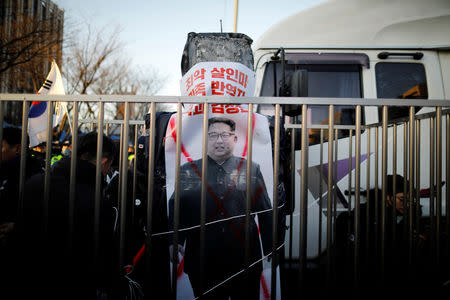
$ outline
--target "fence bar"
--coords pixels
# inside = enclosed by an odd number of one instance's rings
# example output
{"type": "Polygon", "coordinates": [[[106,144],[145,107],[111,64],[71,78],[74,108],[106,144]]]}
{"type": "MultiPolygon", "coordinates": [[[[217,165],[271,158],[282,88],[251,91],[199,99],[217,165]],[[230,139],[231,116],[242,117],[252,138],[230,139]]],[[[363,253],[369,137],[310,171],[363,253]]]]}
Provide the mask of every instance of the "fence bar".
{"type": "Polygon", "coordinates": [[[133,205],[131,206],[132,208],[132,212],[131,217],[132,215],[132,220],[134,220],[134,217],[135,213],[134,213],[136,197],[137,183],[137,166],[138,162],[137,157],[138,134],[138,129],[139,125],[135,124],[137,125],[134,125],[134,149],[133,168],[133,180],[132,195],[132,199],[133,205]]]}
{"type": "MultiPolygon", "coordinates": [[[[155,102],[151,102],[150,107],[149,142],[148,170],[147,189],[147,193],[146,198],[147,202],[146,211],[147,215],[146,220],[146,237],[145,241],[146,243],[146,274],[150,274],[152,271],[152,263],[151,258],[153,246],[152,242],[153,226],[152,222],[153,220],[153,213],[154,191],[154,182],[155,160],[155,149],[156,115],[156,106],[155,102]]],[[[148,282],[151,287],[150,291],[152,287],[152,282],[148,282]]],[[[160,287],[154,287],[157,288],[162,288],[160,287]]]]}
{"type": "Polygon", "coordinates": [[[332,238],[332,205],[331,198],[332,192],[333,156],[333,145],[332,141],[334,140],[334,128],[333,130],[334,122],[334,106],[330,104],[329,109],[329,114],[328,121],[329,119],[328,140],[328,163],[327,186],[327,273],[326,275],[328,288],[329,290],[332,279],[331,276],[332,254],[331,252],[332,238]]]}
{"type": "MultiPolygon", "coordinates": [[[[374,172],[375,172],[374,176],[375,182],[375,186],[374,201],[375,205],[373,206],[374,212],[374,218],[375,220],[379,220],[379,169],[379,127],[375,127],[375,168],[374,172]]],[[[374,228],[374,240],[378,242],[379,240],[379,225],[377,224],[371,224],[374,228]]],[[[379,248],[378,246],[374,248],[375,256],[378,256],[379,248]]]]}
{"type": "Polygon", "coordinates": [[[117,192],[118,198],[117,196],[118,203],[116,203],[117,207],[120,207],[120,200],[121,190],[122,186],[121,183],[123,179],[122,177],[123,163],[122,163],[124,158],[123,143],[124,143],[123,139],[124,135],[124,126],[125,125],[121,124],[120,129],[120,133],[119,152],[119,160],[118,164],[119,168],[118,173],[119,173],[118,182],[118,188],[117,192]]]}
{"type": "MultiPolygon", "coordinates": [[[[352,125],[336,125],[336,123],[333,127],[334,129],[343,130],[350,130],[350,129],[354,130],[356,126],[352,125]]],[[[326,124],[308,124],[308,128],[311,129],[328,129],[328,125],[326,124]]],[[[301,129],[303,125],[299,124],[286,124],[285,123],[284,128],[292,128],[301,129]]],[[[373,127],[373,124],[369,125],[371,126],[363,126],[366,128],[373,127]]]]}
{"type": "MultiPolygon", "coordinates": [[[[120,119],[116,120],[117,119],[106,119],[102,122],[104,123],[104,127],[105,135],[108,136],[110,135],[111,125],[122,125],[124,124],[124,120],[120,119]]],[[[79,123],[82,124],[89,124],[94,123],[92,124],[97,124],[97,119],[79,119],[79,123]]],[[[145,121],[143,120],[129,120],[129,125],[145,125],[145,121]]]]}
{"type": "MultiPolygon", "coordinates": [[[[0,102],[0,124],[2,124],[2,126],[0,126],[0,144],[2,143],[3,139],[3,135],[4,117],[4,103],[2,102],[0,102]]],[[[2,160],[2,151],[0,151],[0,163],[2,160]]],[[[23,126],[22,128],[24,128],[23,126]]]]}
{"type": "MultiPolygon", "coordinates": [[[[392,202],[392,215],[391,224],[395,224],[398,223],[396,221],[397,217],[397,213],[396,194],[399,192],[396,187],[397,181],[396,177],[397,173],[397,124],[394,124],[393,127],[393,169],[392,173],[393,175],[393,195],[392,195],[394,198],[392,202]]],[[[392,228],[391,243],[391,247],[390,251],[391,251],[395,250],[393,246],[396,239],[396,233],[397,235],[396,228],[397,226],[393,225],[392,228]]]]}
{"type": "Polygon", "coordinates": [[[289,254],[289,268],[293,267],[292,266],[292,256],[293,258],[292,252],[293,244],[292,246],[293,240],[293,219],[295,203],[295,178],[296,174],[295,165],[295,145],[296,141],[295,137],[296,129],[292,127],[291,132],[291,153],[290,160],[291,158],[290,167],[290,207],[291,211],[289,217],[289,250],[288,248],[289,254]]]}
{"type": "Polygon", "coordinates": [[[436,186],[437,184],[436,193],[436,262],[438,266],[440,265],[441,247],[440,248],[441,240],[440,242],[441,228],[442,206],[442,170],[441,166],[442,158],[442,107],[437,107],[436,112],[436,161],[439,162],[436,166],[436,186]]]}
{"type": "Polygon", "coordinates": [[[100,212],[102,189],[102,176],[101,172],[102,168],[102,163],[101,165],[103,154],[102,156],[103,148],[103,131],[104,107],[104,103],[99,103],[98,122],[99,125],[97,129],[97,138],[96,175],[95,194],[94,217],[94,257],[97,262],[99,257],[99,248],[100,224],[100,212]]]}
{"type": "Polygon", "coordinates": [[[386,207],[387,185],[387,161],[388,157],[387,150],[388,146],[387,142],[388,140],[387,125],[387,106],[383,106],[382,109],[382,187],[381,224],[381,239],[380,272],[382,282],[384,285],[385,273],[385,254],[386,240],[385,242],[386,234],[386,207]]]}
{"type": "MultiPolygon", "coordinates": [[[[435,181],[435,118],[431,116],[430,121],[430,154],[429,158],[430,164],[429,162],[430,167],[429,174],[430,193],[429,204],[430,226],[431,229],[430,244],[431,253],[436,253],[434,248],[436,239],[435,213],[435,181]]],[[[432,258],[435,256],[433,254],[432,258]]]]}
{"type": "Polygon", "coordinates": [[[273,217],[272,224],[273,222],[272,235],[272,258],[271,281],[271,299],[274,300],[276,299],[277,282],[276,271],[278,260],[277,250],[278,232],[278,180],[280,165],[279,167],[280,147],[280,104],[275,104],[275,113],[274,136],[274,159],[273,182],[273,217]]]}
{"type": "Polygon", "coordinates": [[[178,250],[178,240],[179,220],[179,216],[180,212],[179,209],[180,205],[179,201],[180,195],[179,185],[180,175],[181,150],[182,128],[182,102],[177,104],[176,140],[176,155],[175,168],[174,197],[174,204],[173,239],[173,250],[171,254],[173,258],[172,273],[172,291],[173,299],[177,299],[177,272],[178,250]]]}
{"type": "MultiPolygon", "coordinates": [[[[149,103],[151,101],[158,103],[211,103],[234,104],[248,103],[255,104],[297,104],[316,105],[319,103],[322,105],[347,105],[378,106],[382,105],[406,107],[420,107],[424,106],[429,107],[434,107],[439,106],[448,107],[448,99],[404,99],[400,102],[395,98],[378,98],[374,99],[362,98],[341,98],[337,99],[332,97],[254,97],[241,97],[227,96],[221,97],[213,96],[165,96],[143,95],[126,95],[126,98],[135,103],[149,103]]],[[[67,102],[74,101],[74,98],[81,102],[99,102],[124,103],[124,95],[97,95],[91,94],[75,95],[49,95],[27,94],[0,94],[0,101],[17,101],[17,99],[22,99],[26,101],[62,101],[67,102]]]]}
{"type": "Polygon", "coordinates": [[[445,252],[447,256],[446,258],[447,266],[449,262],[450,244],[450,115],[446,113],[446,169],[446,206],[446,236],[447,236],[445,252]]]}
{"type": "Polygon", "coordinates": [[[333,193],[332,198],[333,196],[333,231],[332,235],[333,239],[335,238],[336,234],[336,228],[337,208],[337,203],[338,199],[337,194],[337,183],[338,179],[337,175],[338,167],[338,141],[339,135],[338,137],[339,132],[338,129],[335,129],[334,141],[335,145],[334,152],[334,164],[333,193]]]}
{"type": "Polygon", "coordinates": [[[361,151],[361,106],[357,104],[355,111],[356,114],[355,119],[355,123],[356,127],[355,132],[355,182],[355,209],[354,220],[355,230],[354,259],[354,279],[355,289],[357,296],[359,293],[360,271],[360,259],[359,255],[360,243],[360,173],[361,151]]]}
{"type": "MultiPolygon", "coordinates": [[[[371,200],[370,197],[370,176],[371,172],[370,165],[370,160],[371,155],[370,151],[371,147],[371,130],[369,127],[367,130],[367,159],[366,180],[366,216],[369,216],[370,210],[369,204],[371,200]]],[[[366,217],[366,222],[365,245],[366,247],[365,252],[366,254],[364,258],[366,262],[368,261],[369,257],[368,252],[369,254],[369,239],[370,225],[369,221],[370,221],[368,217],[366,217]]]]}
{"type": "Polygon", "coordinates": [[[48,110],[47,127],[46,149],[45,162],[45,170],[44,193],[44,197],[43,214],[44,218],[43,227],[44,233],[46,234],[48,230],[49,204],[50,194],[50,172],[51,162],[52,144],[53,114],[54,110],[52,100],[47,103],[48,110]]]}
{"type": "Polygon", "coordinates": [[[348,213],[351,213],[351,209],[352,205],[351,206],[352,192],[351,194],[352,186],[352,175],[351,177],[352,171],[352,156],[353,152],[352,145],[352,129],[350,129],[349,132],[349,151],[348,178],[348,189],[349,193],[348,198],[348,213]]]}
{"type": "Polygon", "coordinates": [[[307,105],[303,103],[302,108],[302,124],[301,147],[302,148],[301,155],[301,178],[300,201],[300,209],[299,252],[299,278],[300,282],[299,287],[301,296],[301,291],[305,286],[305,274],[306,270],[307,258],[307,214],[308,192],[308,180],[307,176],[308,166],[308,144],[307,113],[307,105]]]}
{"type": "Polygon", "coordinates": [[[248,108],[247,129],[247,143],[248,147],[247,152],[247,158],[246,185],[247,189],[246,194],[246,203],[245,226],[245,264],[246,272],[248,272],[250,264],[250,221],[251,199],[251,180],[252,172],[251,168],[252,164],[253,138],[253,104],[249,104],[248,108]]]}
{"type": "Polygon", "coordinates": [[[207,167],[208,157],[207,159],[208,133],[209,129],[208,125],[209,111],[209,104],[204,103],[203,124],[203,133],[202,156],[202,165],[201,188],[201,193],[200,230],[200,275],[201,291],[204,291],[205,273],[205,263],[204,261],[206,245],[205,241],[206,227],[205,229],[206,219],[206,208],[207,176],[208,176],[207,167]]]}
{"type": "MultiPolygon", "coordinates": [[[[407,203],[408,199],[407,194],[408,185],[407,181],[408,177],[408,154],[407,156],[408,150],[408,128],[406,120],[403,124],[403,132],[404,130],[403,138],[404,136],[403,145],[403,177],[405,180],[404,179],[403,190],[404,197],[403,201],[404,213],[403,232],[402,236],[404,240],[402,241],[406,243],[407,234],[408,230],[408,223],[406,217],[407,219],[409,209],[407,203]]],[[[407,255],[404,256],[407,257],[407,255]]]]}
{"type": "Polygon", "coordinates": [[[409,248],[408,246],[409,251],[408,255],[410,267],[412,265],[413,253],[413,219],[414,215],[413,211],[414,203],[414,166],[415,160],[414,162],[415,140],[414,136],[415,130],[415,112],[414,107],[410,107],[409,132],[409,193],[408,191],[409,199],[409,206],[408,210],[409,214],[409,248]]]}
{"type": "MultiPolygon", "coordinates": [[[[322,171],[320,172],[319,185],[319,221],[318,248],[319,253],[323,252],[322,251],[322,226],[323,206],[323,177],[324,175],[322,171]]],[[[320,129],[320,170],[323,170],[323,151],[324,133],[324,129],[320,129]]]]}
{"type": "Polygon", "coordinates": [[[420,170],[421,172],[420,163],[420,120],[416,120],[416,170],[415,175],[416,173],[415,184],[416,187],[415,192],[415,196],[416,202],[415,209],[414,214],[415,212],[415,218],[414,216],[415,222],[414,226],[418,232],[419,229],[420,215],[420,208],[421,210],[420,203],[420,170]]]}
{"type": "Polygon", "coordinates": [[[18,219],[22,221],[23,215],[23,208],[24,190],[25,182],[26,162],[27,140],[27,134],[26,129],[28,125],[29,101],[23,101],[22,116],[22,125],[21,148],[20,164],[19,183],[19,188],[18,211],[18,219]]]}
{"type": "Polygon", "coordinates": [[[72,249],[73,238],[74,228],[75,212],[76,190],[76,176],[77,164],[78,142],[78,120],[79,104],[75,101],[73,104],[73,110],[72,139],[71,146],[72,144],[71,155],[70,171],[69,194],[69,214],[68,212],[69,220],[68,219],[69,226],[69,232],[68,241],[69,249],[72,249]]]}
{"type": "MultiPolygon", "coordinates": [[[[119,250],[119,261],[120,267],[124,267],[125,257],[126,232],[127,228],[127,186],[128,164],[127,154],[129,133],[129,121],[130,113],[129,102],[125,102],[125,109],[123,131],[123,137],[122,141],[123,147],[122,151],[123,155],[121,163],[122,163],[122,168],[121,179],[120,186],[121,184],[120,197],[120,207],[119,211],[120,219],[119,250]]],[[[100,127],[100,125],[104,125],[99,123],[99,129],[102,131],[103,127],[100,127]]]]}

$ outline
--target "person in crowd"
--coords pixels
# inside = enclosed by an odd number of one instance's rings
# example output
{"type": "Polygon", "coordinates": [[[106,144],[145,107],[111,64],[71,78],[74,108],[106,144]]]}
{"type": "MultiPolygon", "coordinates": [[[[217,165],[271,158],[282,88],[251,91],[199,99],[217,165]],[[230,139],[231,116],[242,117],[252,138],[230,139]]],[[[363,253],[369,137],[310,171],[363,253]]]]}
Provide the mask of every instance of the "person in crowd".
{"type": "MultiPolygon", "coordinates": [[[[184,271],[188,274],[195,296],[198,297],[205,293],[206,298],[219,299],[259,299],[260,291],[260,282],[262,267],[261,259],[263,250],[265,256],[271,252],[272,242],[272,206],[268,196],[264,180],[258,164],[251,162],[251,187],[247,188],[246,182],[247,166],[247,160],[232,155],[238,138],[235,134],[235,122],[226,118],[210,118],[208,123],[206,216],[205,239],[205,255],[201,258],[200,241],[200,229],[196,226],[200,225],[202,158],[185,164],[180,167],[179,230],[178,249],[169,251],[176,253],[172,258],[173,263],[177,261],[177,251],[182,251],[185,244],[184,271]],[[246,244],[245,232],[246,196],[247,190],[251,191],[251,212],[249,228],[249,262],[245,254],[246,244]],[[204,283],[201,282],[200,263],[202,258],[204,265],[204,283]],[[257,214],[262,243],[262,250],[255,218],[257,214]],[[247,264],[252,265],[247,271],[239,273],[246,268],[247,264]]],[[[174,194],[169,201],[169,228],[173,229],[174,221],[174,194]]]]}
{"type": "MultiPolygon", "coordinates": [[[[13,239],[18,216],[19,201],[20,171],[20,165],[22,149],[22,129],[14,127],[4,127],[1,152],[0,179],[0,270],[4,271],[8,269],[7,264],[11,263],[10,256],[12,250],[11,245],[11,239],[13,239]]],[[[25,168],[24,181],[33,175],[38,173],[42,173],[41,162],[26,151],[25,156],[25,168]]]]}
{"type": "Polygon", "coordinates": [[[69,140],[66,140],[62,143],[61,154],[64,157],[70,157],[72,149],[71,139],[67,139],[69,140]]]}
{"type": "Polygon", "coordinates": [[[57,147],[54,146],[52,150],[51,165],[52,166],[60,161],[64,158],[70,158],[71,154],[71,140],[67,140],[62,143],[58,141],[57,145],[59,146],[57,147]]]}
{"type": "Polygon", "coordinates": [[[30,151],[33,157],[34,157],[38,158],[41,162],[42,166],[45,166],[46,147],[46,142],[43,142],[31,148],[30,151]]]}
{"type": "MultiPolygon", "coordinates": [[[[407,227],[409,220],[407,212],[416,214],[415,203],[413,208],[409,209],[410,203],[408,196],[409,183],[400,175],[393,175],[387,175],[385,213],[383,219],[382,206],[382,191],[373,189],[369,191],[368,202],[360,204],[359,215],[359,241],[355,234],[355,211],[341,213],[336,219],[336,277],[338,285],[354,278],[354,254],[355,244],[358,240],[358,256],[360,275],[359,280],[359,291],[366,290],[375,284],[379,287],[376,291],[385,291],[391,289],[396,292],[403,293],[395,288],[396,286],[408,283],[408,271],[411,271],[408,260],[409,246],[413,248],[418,254],[427,241],[427,235],[422,225],[418,228],[413,227],[413,245],[409,245],[407,227]],[[407,188],[406,195],[404,191],[405,184],[407,188]]],[[[419,219],[422,212],[419,206],[419,219]]],[[[413,225],[417,223],[413,220],[413,225]]]]}
{"type": "Polygon", "coordinates": [[[46,299],[97,299],[97,295],[111,293],[117,270],[114,266],[114,213],[113,206],[104,194],[106,185],[105,177],[109,170],[116,152],[115,146],[110,138],[104,136],[101,160],[97,162],[97,132],[91,132],[79,138],[76,166],[75,185],[75,198],[72,204],[70,200],[70,186],[71,162],[70,158],[64,158],[51,168],[48,200],[45,194],[45,174],[32,176],[26,183],[23,211],[23,221],[19,226],[20,238],[17,262],[20,262],[17,267],[20,273],[20,284],[29,288],[15,290],[18,296],[31,296],[46,299]],[[96,203],[96,165],[101,164],[100,202],[96,203]]]}
{"type": "Polygon", "coordinates": [[[61,155],[62,145],[59,140],[55,140],[57,141],[53,141],[52,145],[51,156],[51,165],[53,165],[57,162],[61,160],[63,157],[62,153],[61,155]]]}
{"type": "MultiPolygon", "coordinates": [[[[141,284],[145,299],[169,299],[171,294],[170,283],[169,235],[165,234],[168,230],[168,218],[166,188],[165,153],[165,143],[166,129],[172,112],[156,112],[155,140],[155,147],[151,158],[154,164],[153,182],[151,186],[153,191],[151,196],[152,208],[152,215],[147,217],[148,207],[148,182],[149,168],[149,139],[150,113],[145,116],[145,130],[138,140],[135,158],[132,162],[136,164],[136,194],[133,222],[132,226],[134,241],[128,243],[132,254],[132,272],[129,276],[141,284]],[[147,255],[142,255],[142,248],[151,253],[149,261],[147,255]],[[151,221],[150,228],[147,222],[151,221]]],[[[129,181],[133,178],[129,175],[129,181]]],[[[130,172],[134,169],[133,165],[130,172]]]]}

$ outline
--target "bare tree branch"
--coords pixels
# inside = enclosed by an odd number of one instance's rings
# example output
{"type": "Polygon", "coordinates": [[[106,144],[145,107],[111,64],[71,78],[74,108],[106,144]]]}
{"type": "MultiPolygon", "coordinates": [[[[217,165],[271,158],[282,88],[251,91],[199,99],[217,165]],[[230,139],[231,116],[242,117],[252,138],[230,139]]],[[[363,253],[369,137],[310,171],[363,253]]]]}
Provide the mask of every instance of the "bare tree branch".
{"type": "MultiPolygon", "coordinates": [[[[120,26],[106,27],[96,31],[87,21],[75,42],[66,49],[64,60],[63,76],[66,82],[66,89],[69,94],[110,94],[131,95],[142,94],[151,95],[159,91],[163,86],[167,78],[159,74],[151,68],[142,68],[134,66],[131,59],[126,56],[124,43],[120,39],[120,26]]],[[[122,104],[107,104],[105,108],[105,117],[112,119],[123,119],[122,104]]],[[[145,105],[130,105],[131,118],[142,119],[149,108],[145,105]]],[[[84,108],[80,107],[80,114],[87,118],[94,118],[97,111],[96,105],[86,103],[84,108]]]]}
{"type": "Polygon", "coordinates": [[[26,13],[22,13],[19,15],[11,16],[8,22],[0,22],[0,74],[14,67],[24,65],[34,60],[44,60],[55,58],[60,50],[59,46],[62,42],[62,34],[56,34],[58,30],[62,30],[62,19],[60,24],[54,18],[50,17],[42,20],[39,15],[38,17],[31,16],[26,13]],[[56,32],[54,26],[58,26],[56,32]]]}

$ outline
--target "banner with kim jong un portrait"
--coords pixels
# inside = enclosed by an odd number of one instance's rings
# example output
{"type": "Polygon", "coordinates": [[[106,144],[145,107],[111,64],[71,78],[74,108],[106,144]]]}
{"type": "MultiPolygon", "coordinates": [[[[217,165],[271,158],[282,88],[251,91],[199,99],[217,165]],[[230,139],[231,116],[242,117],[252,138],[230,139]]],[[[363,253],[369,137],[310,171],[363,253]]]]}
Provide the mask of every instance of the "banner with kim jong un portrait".
{"type": "MultiPolygon", "coordinates": [[[[237,293],[250,297],[259,295],[259,299],[270,299],[271,291],[271,268],[267,258],[272,250],[272,226],[273,180],[272,145],[268,119],[261,114],[253,113],[252,164],[247,163],[249,146],[247,140],[248,106],[233,104],[208,104],[207,172],[206,185],[204,250],[202,252],[200,240],[202,169],[202,144],[204,104],[185,104],[182,113],[182,118],[178,205],[175,200],[176,140],[177,114],[172,115],[167,128],[165,140],[166,184],[169,225],[171,230],[178,226],[178,244],[176,252],[171,245],[171,270],[176,262],[177,299],[192,299],[205,294],[221,297],[233,296],[237,293]],[[247,191],[250,192],[249,256],[251,261],[246,261],[246,231],[245,216],[247,208],[247,191]],[[250,186],[247,187],[247,167],[251,175],[250,186]],[[249,262],[250,268],[248,272],[242,272],[249,262]],[[199,269],[203,265],[203,274],[199,269]],[[179,253],[174,258],[172,253],[179,253]]],[[[181,81],[182,95],[203,95],[254,96],[255,73],[244,65],[236,62],[201,62],[193,66],[183,77],[181,81]]],[[[277,295],[279,295],[279,282],[277,282],[277,295]]],[[[279,281],[279,270],[277,269],[277,281],[279,281]]]]}

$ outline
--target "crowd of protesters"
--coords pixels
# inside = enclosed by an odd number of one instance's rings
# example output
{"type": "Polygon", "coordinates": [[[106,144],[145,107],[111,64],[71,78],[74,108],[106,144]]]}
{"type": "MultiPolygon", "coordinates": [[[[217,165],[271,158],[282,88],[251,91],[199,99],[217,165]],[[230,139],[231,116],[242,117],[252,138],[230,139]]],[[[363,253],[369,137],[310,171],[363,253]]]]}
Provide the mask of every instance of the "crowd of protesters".
{"type": "MultiPolygon", "coordinates": [[[[49,184],[46,183],[45,167],[46,145],[41,144],[34,148],[22,147],[22,129],[14,127],[4,127],[3,132],[0,177],[0,271],[2,286],[2,295],[8,295],[10,299],[20,299],[42,297],[46,299],[98,299],[107,295],[109,299],[122,299],[129,295],[131,286],[138,293],[144,289],[131,278],[131,272],[144,272],[119,266],[120,254],[124,264],[129,264],[145,242],[144,226],[144,201],[127,201],[128,212],[134,216],[126,218],[130,221],[125,230],[133,235],[127,234],[126,250],[120,253],[117,246],[121,237],[118,225],[118,213],[120,205],[118,197],[119,181],[118,182],[119,156],[118,145],[109,137],[103,135],[103,142],[101,159],[100,186],[97,185],[97,132],[90,132],[79,136],[77,148],[75,182],[75,193],[71,194],[71,154],[72,146],[70,142],[54,143],[52,148],[49,184]],[[25,173],[21,179],[21,150],[25,148],[25,173]]],[[[143,184],[146,180],[139,179],[138,197],[144,200],[145,193],[143,184]]],[[[129,186],[130,199],[133,188],[129,186]]],[[[168,243],[165,247],[167,253],[168,243]]]]}
{"type": "MultiPolygon", "coordinates": [[[[30,149],[22,146],[22,129],[13,127],[3,127],[0,175],[0,279],[3,287],[2,293],[8,295],[7,299],[21,299],[42,297],[48,299],[166,299],[171,297],[169,254],[170,236],[166,234],[170,228],[168,216],[164,171],[165,165],[163,149],[157,148],[154,154],[155,170],[152,209],[147,208],[148,186],[148,156],[144,145],[149,143],[145,134],[139,140],[135,150],[132,146],[124,159],[128,160],[126,198],[122,199],[120,175],[119,145],[107,136],[103,136],[101,160],[97,163],[97,149],[98,133],[94,131],[81,135],[77,142],[75,180],[72,184],[72,145],[70,140],[52,145],[51,166],[48,181],[45,172],[46,144],[30,149]],[[153,213],[150,225],[146,217],[149,211],[153,213]],[[119,211],[125,211],[126,218],[119,215],[119,211]],[[26,165],[23,170],[20,162],[24,160],[26,165]],[[96,170],[100,162],[100,175],[96,170]]],[[[405,236],[400,236],[403,231],[404,198],[403,192],[404,178],[397,176],[394,196],[393,176],[388,176],[386,217],[388,252],[386,260],[388,282],[396,282],[406,274],[393,271],[399,268],[408,269],[398,261],[391,261],[393,250],[399,258],[405,236]],[[392,244],[392,228],[396,229],[398,243],[392,244]]],[[[351,270],[354,245],[354,213],[341,213],[336,224],[336,266],[344,270],[351,270]]],[[[372,207],[366,210],[366,206],[376,203],[375,195],[370,190],[372,202],[361,205],[360,212],[361,235],[358,255],[370,264],[379,261],[378,242],[373,239],[373,233],[366,237],[366,223],[377,228],[383,223],[374,216],[372,207]]],[[[418,245],[427,252],[430,236],[425,231],[416,233],[418,245]]],[[[363,274],[363,287],[369,287],[374,282],[370,273],[363,274]]],[[[343,284],[355,274],[343,272],[336,282],[343,284]]],[[[363,264],[362,271],[374,270],[363,264]]],[[[156,139],[165,134],[157,131],[156,139]]]]}

